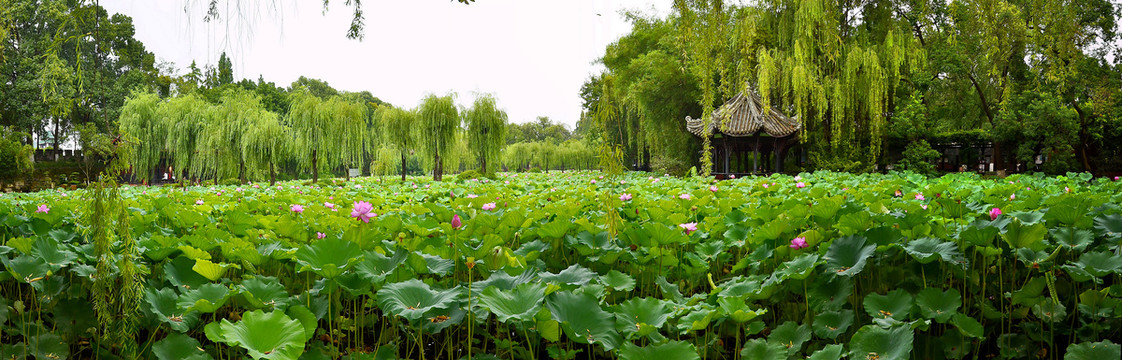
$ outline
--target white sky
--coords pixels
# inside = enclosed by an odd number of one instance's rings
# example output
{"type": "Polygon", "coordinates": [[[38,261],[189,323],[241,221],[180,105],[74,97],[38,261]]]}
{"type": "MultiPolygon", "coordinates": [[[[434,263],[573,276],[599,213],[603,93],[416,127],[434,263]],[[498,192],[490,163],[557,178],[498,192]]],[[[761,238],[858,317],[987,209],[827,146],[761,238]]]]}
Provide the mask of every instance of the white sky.
{"type": "MultiPolygon", "coordinates": [[[[320,0],[242,0],[243,15],[236,9],[223,9],[223,18],[213,23],[202,22],[207,0],[99,0],[108,11],[133,17],[137,38],[159,59],[174,62],[181,75],[193,59],[202,68],[204,64],[216,64],[220,53],[226,51],[233,61],[235,79],[263,77],[285,88],[301,75],[326,81],[336,89],[351,91],[369,90],[374,96],[398,106],[415,107],[426,93],[457,93],[457,103],[469,106],[476,92],[493,93],[513,122],[523,123],[544,115],[573,128],[581,112],[580,85],[603,66],[592,63],[602,55],[606,46],[631,30],[630,25],[620,14],[623,9],[666,15],[670,11],[672,0],[480,0],[468,6],[449,0],[363,0],[366,18],[365,41],[349,40],[345,37],[352,13],[344,0],[333,0],[325,14],[320,0]]],[[[235,0],[224,0],[223,5],[239,3],[235,0]]]]}

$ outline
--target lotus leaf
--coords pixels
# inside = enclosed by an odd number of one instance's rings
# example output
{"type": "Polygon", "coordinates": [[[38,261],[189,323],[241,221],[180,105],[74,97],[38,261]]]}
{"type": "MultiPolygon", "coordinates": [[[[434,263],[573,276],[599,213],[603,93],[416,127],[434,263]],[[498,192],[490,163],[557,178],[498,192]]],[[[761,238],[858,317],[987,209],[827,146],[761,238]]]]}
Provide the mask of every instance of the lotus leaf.
{"type": "Polygon", "coordinates": [[[700,359],[696,349],[693,344],[683,341],[670,341],[663,344],[640,347],[630,343],[626,343],[620,348],[619,355],[621,359],[626,360],[659,359],[680,359],[685,360],[696,359],[700,359]]]}
{"type": "Polygon", "coordinates": [[[1068,347],[1063,360],[1097,360],[1122,358],[1122,346],[1114,343],[1109,340],[1104,340],[1100,342],[1085,342],[1077,344],[1073,344],[1068,347]]]}
{"type": "Polygon", "coordinates": [[[326,238],[318,241],[311,245],[304,246],[297,250],[295,256],[297,263],[301,266],[300,271],[311,271],[325,278],[333,278],[343,273],[356,263],[362,260],[362,252],[357,244],[338,238],[326,238]]]}
{"type": "Polygon", "coordinates": [[[843,276],[853,276],[858,274],[864,269],[867,259],[874,254],[876,245],[865,245],[867,239],[861,236],[846,236],[833,241],[828,250],[825,257],[827,264],[827,270],[831,273],[843,276]]]}
{"type": "Polygon", "coordinates": [[[912,295],[901,289],[896,289],[884,295],[878,294],[870,294],[865,297],[864,302],[864,308],[870,317],[883,319],[888,318],[899,321],[903,321],[908,318],[913,306],[914,300],[912,295]]]}
{"type": "Polygon", "coordinates": [[[213,359],[210,355],[200,350],[202,345],[195,339],[187,335],[178,333],[173,333],[152,345],[152,353],[160,360],[204,360],[213,359]]]}
{"type": "Polygon", "coordinates": [[[178,305],[179,298],[174,290],[167,288],[161,289],[148,289],[145,294],[145,300],[148,304],[148,308],[157,318],[161,322],[165,323],[175,331],[186,332],[190,330],[197,322],[199,318],[199,313],[188,311],[178,305]]]}
{"type": "Polygon", "coordinates": [[[511,318],[521,322],[530,321],[542,308],[542,301],[545,296],[545,285],[530,283],[524,283],[511,290],[501,290],[497,287],[488,287],[483,290],[480,299],[480,303],[494,313],[500,322],[508,322],[511,318]]]}
{"type": "Polygon", "coordinates": [[[910,327],[904,326],[897,326],[886,329],[875,325],[866,325],[859,328],[850,341],[850,357],[861,359],[869,357],[875,357],[880,360],[903,360],[909,358],[912,348],[914,333],[910,327]]]}
{"type": "Polygon", "coordinates": [[[781,345],[786,351],[789,357],[799,352],[804,344],[811,338],[811,330],[806,324],[799,325],[792,321],[787,321],[775,328],[768,337],[768,343],[781,345]]]}
{"type": "Polygon", "coordinates": [[[444,290],[433,289],[428,285],[416,279],[387,285],[377,292],[378,303],[387,313],[403,317],[409,321],[415,322],[428,317],[430,312],[436,309],[445,309],[456,306],[461,292],[460,287],[444,290]]]}
{"type": "Polygon", "coordinates": [[[602,310],[596,299],[588,295],[580,295],[570,292],[556,292],[547,297],[546,305],[555,320],[559,322],[568,338],[573,341],[586,344],[602,344],[608,351],[617,348],[622,341],[615,328],[614,316],[602,310]]]}
{"type": "Polygon", "coordinates": [[[744,347],[740,352],[741,356],[747,359],[768,360],[784,360],[788,358],[786,349],[783,345],[765,341],[762,339],[751,339],[745,343],[744,347]]]}
{"type": "Polygon", "coordinates": [[[231,346],[238,346],[246,350],[249,356],[256,359],[296,360],[304,353],[305,339],[311,337],[306,335],[304,329],[297,320],[291,319],[282,312],[276,311],[267,313],[258,310],[243,313],[241,320],[233,324],[225,319],[218,323],[207,324],[207,337],[212,341],[225,343],[231,346]]]}
{"type": "Polygon", "coordinates": [[[941,259],[946,262],[958,265],[965,267],[965,263],[962,259],[962,256],[958,249],[958,245],[950,242],[946,242],[933,238],[920,238],[910,242],[904,247],[905,251],[922,264],[927,264],[937,259],[941,259]]]}
{"type": "Polygon", "coordinates": [[[835,360],[841,358],[844,350],[843,346],[839,344],[831,344],[815,352],[807,358],[810,360],[835,360]]]}
{"type": "Polygon", "coordinates": [[[854,315],[852,311],[848,310],[842,310],[840,311],[830,311],[817,314],[814,318],[813,323],[813,330],[816,335],[823,338],[835,339],[840,335],[846,332],[853,323],[854,315]]]}
{"type": "Polygon", "coordinates": [[[223,306],[232,294],[229,288],[221,284],[206,284],[196,289],[188,290],[178,298],[178,306],[186,311],[197,311],[203,313],[211,313],[216,311],[223,306]]]}

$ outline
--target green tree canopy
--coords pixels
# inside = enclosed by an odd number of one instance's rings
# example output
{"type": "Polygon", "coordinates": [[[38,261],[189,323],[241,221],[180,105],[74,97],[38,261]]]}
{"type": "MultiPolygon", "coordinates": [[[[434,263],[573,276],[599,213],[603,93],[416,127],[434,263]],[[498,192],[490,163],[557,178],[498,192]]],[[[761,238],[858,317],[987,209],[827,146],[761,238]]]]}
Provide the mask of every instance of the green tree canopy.
{"type": "Polygon", "coordinates": [[[452,95],[440,96],[429,94],[423,99],[418,110],[419,149],[432,156],[433,179],[441,182],[444,169],[444,159],[441,158],[442,154],[447,157],[450,151],[455,144],[455,136],[460,126],[460,117],[452,95]]]}
{"type": "MultiPolygon", "coordinates": [[[[405,182],[406,175],[407,153],[414,150],[418,141],[415,129],[417,125],[416,114],[412,111],[390,106],[382,106],[377,111],[377,116],[382,126],[382,136],[385,144],[394,150],[400,153],[401,179],[405,182]]],[[[385,162],[384,153],[380,151],[379,161],[385,162]]]]}
{"type": "MultiPolygon", "coordinates": [[[[497,107],[494,97],[490,95],[482,95],[477,98],[471,108],[465,111],[464,118],[467,129],[469,147],[476,156],[483,174],[488,174],[487,165],[496,163],[504,144],[508,118],[505,112],[497,107]]],[[[494,172],[494,166],[489,171],[494,172]]]]}

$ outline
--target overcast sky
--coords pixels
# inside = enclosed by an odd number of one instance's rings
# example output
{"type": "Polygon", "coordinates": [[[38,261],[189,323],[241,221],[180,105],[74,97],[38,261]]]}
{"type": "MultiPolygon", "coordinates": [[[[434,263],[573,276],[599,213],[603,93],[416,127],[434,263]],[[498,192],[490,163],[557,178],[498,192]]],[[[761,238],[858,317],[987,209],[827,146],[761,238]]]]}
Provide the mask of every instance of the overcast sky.
{"type": "Polygon", "coordinates": [[[606,46],[628,32],[631,26],[621,15],[621,9],[661,15],[669,14],[672,0],[480,0],[468,6],[449,0],[369,0],[363,2],[366,18],[365,41],[345,38],[352,12],[343,0],[334,0],[325,14],[320,0],[241,0],[242,10],[223,8],[222,20],[204,23],[206,0],[100,0],[100,4],[110,12],[132,16],[136,29],[136,36],[160,60],[174,62],[182,75],[193,59],[200,66],[216,63],[223,50],[233,59],[235,79],[257,79],[259,74],[285,88],[301,75],[324,80],[337,89],[349,91],[369,90],[376,97],[398,106],[415,107],[426,93],[457,93],[457,103],[469,106],[477,92],[493,93],[514,123],[528,122],[542,115],[573,127],[581,114],[580,85],[592,74],[602,69],[594,60],[603,55],[606,46]]]}

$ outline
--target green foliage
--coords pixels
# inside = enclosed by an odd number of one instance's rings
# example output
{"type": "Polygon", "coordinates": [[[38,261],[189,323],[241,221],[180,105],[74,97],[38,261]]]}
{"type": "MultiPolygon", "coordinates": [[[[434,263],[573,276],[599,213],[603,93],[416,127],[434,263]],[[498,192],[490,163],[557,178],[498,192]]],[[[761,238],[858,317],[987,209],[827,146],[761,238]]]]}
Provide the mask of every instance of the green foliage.
{"type": "Polygon", "coordinates": [[[506,144],[505,140],[508,118],[504,110],[498,109],[494,97],[490,95],[482,95],[477,98],[471,108],[466,110],[463,115],[466,126],[468,146],[477,157],[481,173],[488,174],[495,172],[495,166],[498,162],[502,147],[506,144]],[[487,164],[493,164],[489,170],[487,164]]]}
{"type": "Polygon", "coordinates": [[[394,107],[387,106],[378,108],[376,117],[382,126],[382,134],[385,144],[399,153],[401,159],[389,160],[389,153],[379,150],[378,161],[384,169],[388,169],[391,161],[398,164],[394,167],[402,169],[400,173],[403,181],[406,175],[405,163],[407,158],[406,153],[414,151],[419,141],[416,131],[417,125],[417,118],[415,112],[394,107]]]}
{"type": "Polygon", "coordinates": [[[312,171],[314,182],[318,181],[318,175],[320,170],[333,168],[337,166],[356,167],[360,166],[367,144],[366,110],[365,105],[336,96],[326,99],[319,98],[310,91],[297,89],[293,92],[290,112],[286,118],[286,122],[295,136],[291,149],[301,168],[312,171]]]}
{"type": "Polygon", "coordinates": [[[419,150],[432,157],[433,180],[440,181],[444,172],[445,159],[453,155],[451,151],[455,145],[457,131],[460,125],[461,119],[451,94],[442,97],[430,94],[423,99],[417,110],[417,134],[419,150]]]}
{"type": "Polygon", "coordinates": [[[33,169],[34,163],[30,162],[30,157],[34,150],[30,145],[23,144],[22,140],[27,135],[17,132],[13,132],[6,128],[0,128],[0,179],[12,179],[33,169]]]}
{"type": "Polygon", "coordinates": [[[938,160],[941,155],[939,151],[932,149],[926,140],[921,139],[909,143],[903,153],[904,157],[897,165],[900,170],[906,170],[921,174],[930,176],[935,174],[935,167],[934,162],[938,160]]]}

